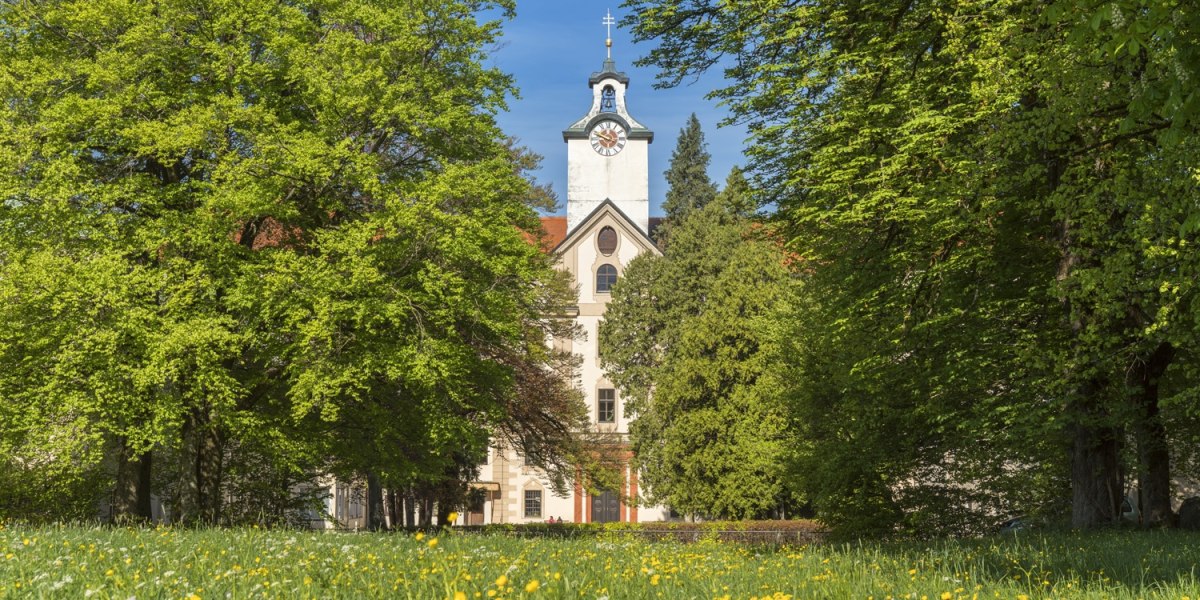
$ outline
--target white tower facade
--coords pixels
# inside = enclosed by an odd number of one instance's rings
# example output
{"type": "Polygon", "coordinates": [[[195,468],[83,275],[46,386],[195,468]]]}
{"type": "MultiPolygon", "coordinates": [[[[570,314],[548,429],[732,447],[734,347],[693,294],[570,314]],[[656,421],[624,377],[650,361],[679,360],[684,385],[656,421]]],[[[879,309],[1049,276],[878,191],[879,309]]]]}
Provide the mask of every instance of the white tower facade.
{"type": "Polygon", "coordinates": [[[588,81],[593,93],[592,106],[588,113],[562,132],[567,146],[568,177],[567,182],[567,206],[568,232],[572,231],[606,200],[610,200],[646,234],[649,226],[648,145],[653,141],[653,133],[630,115],[625,101],[629,77],[617,71],[612,60],[606,59],[601,70],[592,74],[588,81]]]}

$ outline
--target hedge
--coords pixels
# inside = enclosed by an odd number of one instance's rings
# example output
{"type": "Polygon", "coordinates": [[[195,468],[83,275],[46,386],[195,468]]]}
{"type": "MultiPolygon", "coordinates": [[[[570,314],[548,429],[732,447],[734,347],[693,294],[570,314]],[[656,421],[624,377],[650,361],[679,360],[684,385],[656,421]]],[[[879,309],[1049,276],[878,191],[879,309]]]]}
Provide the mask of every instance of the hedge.
{"type": "Polygon", "coordinates": [[[454,527],[455,532],[482,534],[505,535],[520,537],[544,537],[573,538],[595,536],[603,534],[625,534],[651,540],[690,542],[704,540],[775,544],[807,544],[822,541],[826,530],[820,523],[810,520],[764,520],[760,521],[731,521],[687,522],[677,521],[630,523],[625,522],[599,523],[509,523],[454,527]]]}

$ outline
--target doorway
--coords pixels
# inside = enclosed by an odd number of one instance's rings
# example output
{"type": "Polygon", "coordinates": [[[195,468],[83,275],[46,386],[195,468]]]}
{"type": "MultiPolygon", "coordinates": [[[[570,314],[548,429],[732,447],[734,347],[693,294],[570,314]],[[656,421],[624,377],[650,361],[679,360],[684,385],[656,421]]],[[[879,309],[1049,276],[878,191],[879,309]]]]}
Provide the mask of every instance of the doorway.
{"type": "Polygon", "coordinates": [[[591,514],[591,521],[596,523],[615,522],[620,520],[620,503],[618,494],[611,491],[606,491],[592,497],[591,514]]]}

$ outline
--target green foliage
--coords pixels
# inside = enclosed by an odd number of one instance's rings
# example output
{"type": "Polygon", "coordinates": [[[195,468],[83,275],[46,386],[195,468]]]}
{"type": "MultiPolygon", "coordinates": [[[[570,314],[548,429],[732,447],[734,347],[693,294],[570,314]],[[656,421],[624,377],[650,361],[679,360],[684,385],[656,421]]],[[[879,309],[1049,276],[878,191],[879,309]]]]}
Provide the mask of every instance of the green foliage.
{"type": "Polygon", "coordinates": [[[664,237],[693,211],[709,204],[717,196],[717,189],[708,176],[708,169],[710,158],[698,118],[692,113],[686,125],[680,131],[668,170],[664,172],[669,187],[662,206],[666,218],[656,235],[664,237]]]}
{"type": "Polygon", "coordinates": [[[755,212],[756,206],[750,182],[746,178],[743,170],[735,164],[728,175],[724,186],[715,198],[716,202],[724,206],[733,214],[745,217],[749,217],[755,212]]]}
{"type": "Polygon", "coordinates": [[[705,515],[717,518],[755,518],[790,504],[791,497],[781,475],[789,425],[776,393],[780,383],[774,376],[772,321],[792,293],[792,281],[779,247],[751,230],[748,222],[717,202],[692,212],[678,224],[662,257],[644,255],[634,260],[616,286],[600,330],[601,357],[611,380],[622,389],[627,415],[631,417],[630,437],[644,487],[655,501],[664,502],[680,513],[705,515]]]}
{"type": "MultiPolygon", "coordinates": [[[[537,159],[507,143],[492,118],[513,91],[511,77],[484,65],[483,50],[498,39],[499,23],[477,21],[476,13],[496,7],[511,15],[513,2],[263,1],[215,3],[55,0],[0,5],[0,436],[6,469],[40,460],[71,474],[99,468],[110,440],[164,458],[155,486],[168,494],[177,517],[218,521],[222,496],[282,492],[322,471],[346,477],[374,474],[391,486],[435,485],[477,463],[491,435],[570,428],[582,409],[565,386],[543,386],[555,400],[538,423],[515,411],[522,373],[555,366],[556,357],[530,350],[556,325],[541,318],[563,296],[550,260],[520,233],[537,229],[536,206],[553,202],[523,176],[537,159]]],[[[525,436],[549,465],[563,471],[563,437],[525,436]]],[[[273,495],[259,506],[281,506],[273,495]]]]}
{"type": "Polygon", "coordinates": [[[476,526],[454,527],[456,533],[508,536],[529,539],[599,539],[601,543],[614,541],[635,542],[676,542],[710,544],[722,542],[735,542],[752,546],[758,550],[819,543],[827,539],[824,525],[812,520],[778,520],[620,522],[596,523],[502,523],[476,526]]]}
{"type": "MultiPolygon", "coordinates": [[[[762,203],[774,202],[792,249],[803,258],[807,280],[792,320],[794,346],[784,353],[795,370],[789,397],[802,434],[796,472],[823,517],[850,531],[970,531],[988,514],[1061,509],[1069,471],[1077,525],[1111,522],[1122,482],[1116,459],[1126,430],[1140,449],[1154,448],[1158,419],[1182,425],[1183,398],[1194,398],[1197,380],[1186,365],[1195,361],[1197,253],[1197,102],[1189,84],[1200,72],[1200,21],[1176,2],[1055,2],[1048,7],[1018,2],[735,3],[631,0],[636,37],[659,42],[644,62],[660,68],[660,85],[672,85],[710,68],[721,68],[730,84],[711,93],[752,131],[751,166],[762,203]],[[1179,350],[1165,377],[1138,378],[1161,347],[1179,350]]],[[[1142,456],[1140,476],[1156,467],[1142,456]]]]}

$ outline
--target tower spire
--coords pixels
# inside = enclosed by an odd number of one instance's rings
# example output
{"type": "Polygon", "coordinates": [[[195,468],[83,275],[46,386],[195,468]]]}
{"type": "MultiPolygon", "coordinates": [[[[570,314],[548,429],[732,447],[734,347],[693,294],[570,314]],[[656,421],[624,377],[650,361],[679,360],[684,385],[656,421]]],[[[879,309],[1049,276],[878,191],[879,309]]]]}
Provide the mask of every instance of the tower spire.
{"type": "Polygon", "coordinates": [[[606,58],[611,60],[611,50],[612,46],[611,31],[611,27],[615,22],[610,11],[606,9],[606,15],[602,22],[602,24],[606,25],[606,37],[605,44],[607,53],[606,58]]]}

